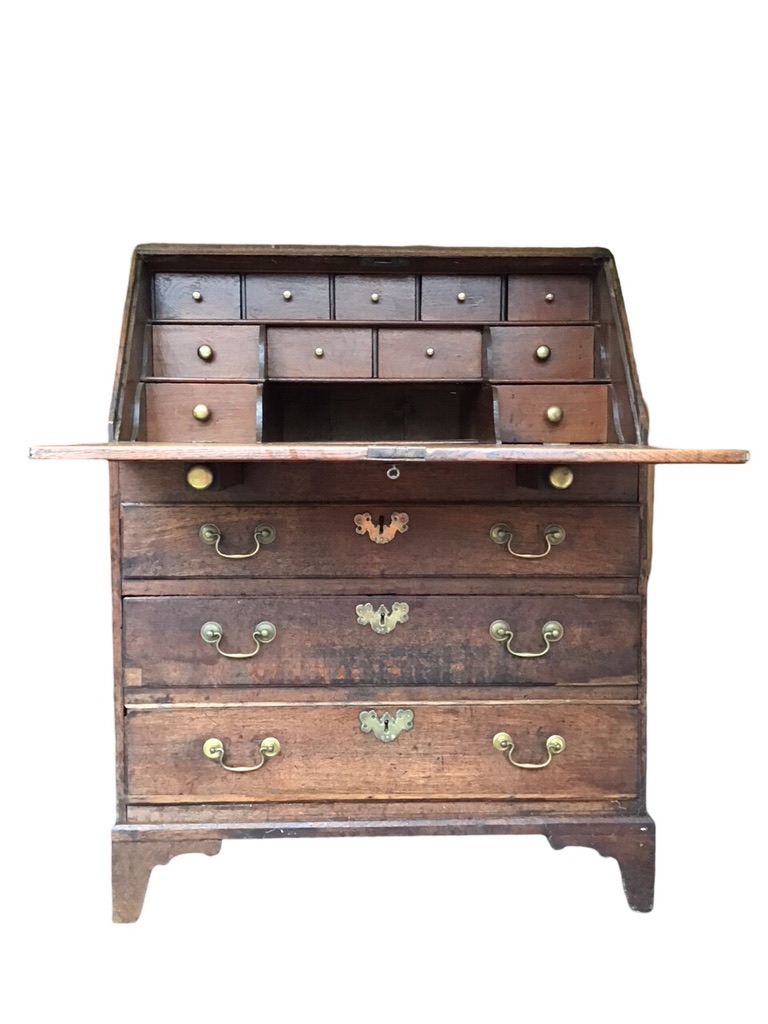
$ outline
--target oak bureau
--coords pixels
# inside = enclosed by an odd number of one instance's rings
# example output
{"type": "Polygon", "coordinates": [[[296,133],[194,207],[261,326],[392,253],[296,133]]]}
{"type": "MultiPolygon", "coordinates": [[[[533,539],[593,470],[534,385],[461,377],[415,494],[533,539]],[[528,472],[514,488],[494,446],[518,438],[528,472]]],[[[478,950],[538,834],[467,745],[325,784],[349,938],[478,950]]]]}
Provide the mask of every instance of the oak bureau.
{"type": "Polygon", "coordinates": [[[539,833],[555,847],[583,844],[618,860],[630,907],[652,909],[655,827],[645,807],[645,594],[649,570],[653,464],[663,462],[743,462],[747,452],[658,449],[647,445],[647,427],[614,260],[606,249],[479,249],[146,245],[134,253],[112,407],[109,443],[33,449],[33,456],[109,459],[115,600],[115,691],[117,734],[117,821],[113,833],[114,919],[137,919],[152,867],[184,852],[216,853],[225,837],[442,833],[539,833]]]}

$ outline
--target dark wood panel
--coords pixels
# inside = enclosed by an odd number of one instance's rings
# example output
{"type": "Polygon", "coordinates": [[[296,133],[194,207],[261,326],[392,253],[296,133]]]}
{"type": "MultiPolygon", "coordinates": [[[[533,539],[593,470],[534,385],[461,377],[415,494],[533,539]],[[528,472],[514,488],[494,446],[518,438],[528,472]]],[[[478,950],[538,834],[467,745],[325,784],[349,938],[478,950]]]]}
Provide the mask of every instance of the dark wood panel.
{"type": "Polygon", "coordinates": [[[263,358],[260,352],[260,327],[251,325],[156,324],[152,329],[153,352],[151,374],[156,377],[179,378],[222,378],[258,380],[263,378],[263,358]]]}
{"type": "Polygon", "coordinates": [[[159,320],[189,319],[204,320],[239,319],[241,314],[240,274],[167,273],[154,275],[154,317],[159,320]]]}
{"type": "Polygon", "coordinates": [[[273,379],[323,379],[368,378],[372,377],[372,336],[368,328],[267,328],[267,375],[273,379]]]}
{"type": "Polygon", "coordinates": [[[171,508],[126,505],[121,513],[125,577],[361,577],[500,576],[547,577],[634,576],[639,568],[639,513],[635,507],[583,506],[552,506],[478,505],[468,507],[457,505],[426,506],[389,502],[385,504],[331,505],[176,506],[171,508]],[[255,530],[266,522],[274,531],[274,541],[260,546],[256,556],[232,560],[221,556],[198,536],[203,524],[212,524],[220,531],[220,550],[227,554],[244,554],[256,550],[255,530]],[[505,544],[494,543],[490,530],[499,523],[510,529],[505,544]],[[561,542],[549,545],[546,530],[556,524],[561,542]],[[543,558],[516,557],[547,552],[543,558]]]}
{"type": "Polygon", "coordinates": [[[176,383],[147,383],[145,387],[146,399],[147,437],[154,441],[255,443],[259,439],[258,420],[261,385],[252,384],[176,383]],[[196,419],[192,412],[199,406],[205,406],[210,416],[205,420],[196,419]]]}
{"type": "Polygon", "coordinates": [[[488,376],[490,380],[511,381],[576,381],[591,380],[594,376],[594,328],[590,326],[524,326],[520,327],[491,327],[488,331],[488,376]]]}
{"type": "Polygon", "coordinates": [[[378,338],[378,374],[379,378],[401,379],[465,380],[482,378],[482,336],[480,330],[402,329],[380,328],[378,338]]]}
{"type": "MultiPolygon", "coordinates": [[[[361,731],[358,709],[304,707],[249,710],[240,709],[151,711],[128,712],[127,774],[129,791],[132,801],[159,802],[170,797],[183,804],[207,801],[244,803],[287,800],[486,799],[584,799],[633,797],[637,787],[637,710],[628,707],[555,706],[526,707],[425,707],[414,710],[413,727],[387,744],[361,731]],[[282,750],[255,773],[229,773],[203,754],[203,742],[214,737],[222,741],[225,762],[233,766],[249,766],[259,761],[259,745],[266,736],[279,739],[282,750]],[[546,738],[557,734],[565,739],[565,749],[539,772],[514,767],[492,744],[493,735],[503,730],[513,736],[516,758],[525,764],[546,761],[546,738]]],[[[398,709],[372,705],[378,715],[398,709]]]]}
{"type": "Polygon", "coordinates": [[[421,279],[421,319],[425,321],[442,321],[446,319],[471,322],[494,321],[501,318],[501,279],[497,277],[465,275],[424,275],[421,279]]]}
{"type": "Polygon", "coordinates": [[[576,275],[513,275],[508,278],[508,304],[507,319],[511,321],[580,321],[589,320],[591,316],[591,281],[589,277],[576,275]]]}
{"type": "Polygon", "coordinates": [[[335,279],[335,317],[340,320],[372,320],[377,321],[400,320],[414,320],[416,315],[416,279],[410,276],[338,275],[335,279]]]}
{"type": "Polygon", "coordinates": [[[389,612],[399,597],[386,588],[353,596],[306,598],[271,597],[251,598],[125,598],[124,603],[125,669],[140,671],[140,685],[153,687],[247,685],[433,685],[584,684],[625,682],[637,676],[640,629],[640,606],[638,598],[523,597],[408,597],[408,619],[386,635],[377,635],[369,625],[358,624],[357,606],[371,603],[375,611],[383,604],[389,612]],[[514,633],[513,652],[540,652],[546,648],[541,633],[546,622],[558,621],[565,633],[542,658],[515,657],[488,632],[495,620],[506,620],[514,633]],[[222,626],[221,650],[228,653],[249,653],[256,649],[252,633],[265,620],[276,626],[276,637],[251,658],[228,659],[201,638],[201,627],[212,620],[222,626]]]}
{"type": "Polygon", "coordinates": [[[311,275],[305,274],[263,274],[259,275],[247,275],[245,279],[245,314],[248,318],[261,320],[328,319],[330,315],[330,277],[326,274],[311,275]]]}
{"type": "Polygon", "coordinates": [[[545,443],[599,443],[608,441],[608,387],[596,384],[587,385],[569,384],[531,385],[494,385],[497,439],[506,443],[539,441],[545,443]],[[549,409],[558,410],[562,418],[553,423],[547,418],[549,409]]]}

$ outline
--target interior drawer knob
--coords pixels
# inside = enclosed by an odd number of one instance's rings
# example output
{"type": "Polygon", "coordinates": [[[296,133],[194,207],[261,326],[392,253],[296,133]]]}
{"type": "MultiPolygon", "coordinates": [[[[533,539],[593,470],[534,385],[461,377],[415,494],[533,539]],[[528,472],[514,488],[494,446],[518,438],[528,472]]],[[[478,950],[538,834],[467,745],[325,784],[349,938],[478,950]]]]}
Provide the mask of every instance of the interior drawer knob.
{"type": "Polygon", "coordinates": [[[399,533],[405,533],[408,529],[409,517],[407,513],[392,512],[389,525],[385,523],[385,517],[380,515],[375,522],[369,512],[361,514],[355,515],[354,520],[357,535],[367,535],[375,544],[382,544],[389,543],[399,533]]]}
{"type": "Polygon", "coordinates": [[[210,621],[203,624],[200,631],[200,635],[205,642],[214,646],[217,652],[224,657],[234,659],[248,659],[258,655],[262,645],[270,643],[276,637],[276,628],[271,622],[263,621],[256,626],[252,634],[255,647],[254,651],[243,653],[236,653],[226,652],[221,649],[220,644],[223,639],[223,627],[218,622],[210,621]]]}
{"type": "Polygon", "coordinates": [[[494,620],[489,629],[490,635],[494,640],[504,643],[508,652],[515,657],[522,658],[537,658],[545,656],[550,650],[552,644],[558,642],[564,635],[563,625],[556,621],[549,621],[543,625],[541,632],[545,645],[543,651],[533,652],[520,652],[513,650],[511,646],[514,634],[508,622],[504,620],[494,620]]]}
{"type": "Polygon", "coordinates": [[[380,299],[380,295],[377,293],[372,293],[370,297],[372,303],[378,303],[380,299]]]}
{"type": "Polygon", "coordinates": [[[558,735],[552,735],[546,741],[547,758],[541,763],[526,763],[516,762],[512,757],[515,745],[510,735],[505,732],[499,732],[493,737],[492,744],[495,749],[505,754],[513,766],[523,769],[541,769],[547,767],[551,762],[553,757],[565,751],[565,739],[558,735]]]}
{"type": "Polygon", "coordinates": [[[457,294],[457,300],[460,304],[465,302],[467,297],[465,292],[462,291],[457,294]]]}
{"type": "Polygon", "coordinates": [[[551,350],[549,346],[545,345],[540,345],[535,351],[535,356],[538,361],[542,362],[546,362],[550,358],[551,354],[551,350]]]}
{"type": "Polygon", "coordinates": [[[223,558],[237,560],[251,558],[258,554],[261,546],[270,544],[276,539],[276,530],[271,524],[261,523],[255,527],[253,535],[256,546],[253,550],[245,553],[225,553],[220,548],[220,543],[222,539],[221,529],[216,524],[205,524],[200,527],[198,536],[203,543],[214,547],[216,553],[223,558]]]}
{"type": "Polygon", "coordinates": [[[490,537],[493,542],[499,545],[505,545],[509,553],[517,558],[530,560],[543,558],[550,554],[553,547],[563,543],[566,534],[563,527],[556,524],[549,525],[544,528],[544,540],[547,546],[543,552],[535,553],[523,553],[512,550],[513,532],[507,524],[499,523],[493,526],[490,531],[490,537]]]}
{"type": "Polygon", "coordinates": [[[213,359],[214,353],[212,347],[206,344],[202,344],[197,350],[197,354],[200,359],[205,362],[209,362],[213,359]]]}
{"type": "Polygon", "coordinates": [[[555,295],[550,292],[545,294],[544,298],[547,303],[552,303],[555,299],[555,295]]]}
{"type": "Polygon", "coordinates": [[[563,409],[557,406],[549,406],[546,411],[546,417],[547,421],[553,424],[556,424],[561,422],[563,418],[563,409]]]}
{"type": "Polygon", "coordinates": [[[203,297],[200,291],[196,290],[192,292],[192,297],[195,302],[201,302],[203,297]]]}
{"type": "Polygon", "coordinates": [[[426,357],[431,358],[435,355],[435,349],[432,347],[430,347],[426,349],[425,353],[426,357]]]}
{"type": "Polygon", "coordinates": [[[556,466],[551,469],[548,475],[549,482],[552,487],[560,490],[569,488],[573,482],[574,478],[574,472],[567,466],[556,466]]]}
{"type": "Polygon", "coordinates": [[[291,301],[292,297],[292,293],[290,290],[287,290],[283,291],[282,296],[285,301],[291,301]]]}
{"type": "Polygon", "coordinates": [[[194,406],[192,414],[195,419],[200,422],[204,422],[209,420],[211,416],[211,412],[208,406],[202,403],[194,406]]]}
{"type": "Polygon", "coordinates": [[[216,738],[209,738],[203,745],[203,752],[206,757],[217,762],[225,770],[233,772],[250,772],[260,769],[265,763],[267,759],[277,756],[281,751],[281,744],[275,737],[267,737],[260,742],[259,749],[260,760],[254,765],[241,767],[231,766],[224,763],[225,750],[222,741],[216,738]]]}

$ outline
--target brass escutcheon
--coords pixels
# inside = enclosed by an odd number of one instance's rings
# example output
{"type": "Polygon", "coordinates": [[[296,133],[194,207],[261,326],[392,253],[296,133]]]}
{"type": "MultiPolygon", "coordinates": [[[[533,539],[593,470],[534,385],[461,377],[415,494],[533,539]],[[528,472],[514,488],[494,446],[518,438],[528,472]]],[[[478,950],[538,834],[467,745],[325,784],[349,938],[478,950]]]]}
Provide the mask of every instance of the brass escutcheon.
{"type": "Polygon", "coordinates": [[[521,553],[513,550],[511,545],[513,537],[512,530],[507,524],[497,523],[490,529],[490,537],[493,542],[499,545],[505,545],[510,554],[521,559],[538,559],[546,557],[551,551],[553,547],[562,543],[565,538],[565,530],[560,525],[554,524],[549,525],[544,528],[544,539],[546,543],[546,549],[539,553],[521,553]]]}
{"type": "Polygon", "coordinates": [[[558,642],[564,636],[564,629],[560,623],[553,620],[544,624],[541,631],[545,646],[544,650],[537,652],[520,652],[512,650],[511,644],[514,634],[508,622],[504,620],[494,620],[489,629],[490,634],[493,639],[504,643],[508,652],[512,655],[519,658],[535,658],[542,657],[548,653],[552,643],[558,642]]]}
{"type": "Polygon", "coordinates": [[[223,638],[223,628],[218,622],[208,621],[201,627],[200,634],[202,639],[207,643],[215,646],[218,653],[226,658],[237,659],[247,659],[256,656],[259,652],[262,645],[272,642],[276,635],[276,628],[271,622],[265,621],[259,623],[251,634],[256,646],[252,652],[240,653],[230,653],[222,651],[220,645],[223,638]]]}
{"type": "Polygon", "coordinates": [[[276,539],[276,530],[271,524],[261,523],[254,528],[253,536],[256,546],[252,551],[245,553],[224,553],[219,546],[222,539],[222,534],[220,528],[214,524],[203,524],[199,530],[199,537],[202,542],[215,548],[216,553],[222,558],[236,560],[254,557],[259,551],[262,545],[269,545],[276,539]]]}
{"type": "Polygon", "coordinates": [[[357,620],[358,624],[369,625],[374,632],[381,635],[390,633],[398,623],[408,622],[409,605],[404,602],[394,602],[390,613],[382,603],[375,611],[371,603],[356,605],[357,620]]]}
{"type": "Polygon", "coordinates": [[[366,733],[372,733],[376,738],[385,743],[391,742],[397,739],[401,732],[410,731],[413,727],[414,712],[409,709],[399,709],[393,717],[387,710],[379,717],[374,710],[364,711],[359,714],[361,732],[366,733]]]}
{"type": "Polygon", "coordinates": [[[523,769],[530,769],[534,770],[547,767],[551,763],[553,756],[563,752],[565,748],[565,740],[560,735],[552,735],[546,741],[547,759],[540,763],[520,763],[513,760],[514,743],[510,735],[505,732],[499,732],[493,737],[492,744],[495,749],[505,754],[513,766],[523,769]]]}
{"type": "Polygon", "coordinates": [[[228,771],[241,773],[255,771],[261,768],[267,759],[277,756],[281,751],[281,744],[275,737],[267,737],[261,741],[259,747],[260,761],[254,765],[241,767],[229,766],[224,763],[224,747],[222,741],[216,738],[210,738],[203,743],[203,752],[206,757],[217,762],[223,768],[228,771]]]}
{"type": "Polygon", "coordinates": [[[405,533],[408,529],[409,518],[408,514],[400,512],[392,512],[389,524],[385,524],[384,516],[380,516],[376,523],[369,512],[360,514],[354,516],[354,520],[357,535],[367,535],[375,544],[382,544],[389,543],[399,533],[405,533]]]}

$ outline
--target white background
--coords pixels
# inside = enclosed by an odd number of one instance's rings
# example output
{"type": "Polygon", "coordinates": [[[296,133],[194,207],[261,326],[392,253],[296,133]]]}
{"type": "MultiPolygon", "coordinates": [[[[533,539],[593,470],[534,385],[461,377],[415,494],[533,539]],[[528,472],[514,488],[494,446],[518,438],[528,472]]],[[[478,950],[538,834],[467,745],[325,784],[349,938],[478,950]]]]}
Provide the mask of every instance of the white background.
{"type": "Polygon", "coordinates": [[[766,707],[763,503],[757,501],[764,446],[765,253],[764,55],[758,51],[757,4],[629,3],[227,3],[75,3],[22,4],[4,17],[3,354],[3,566],[3,789],[6,980],[4,1002],[23,1023],[77,1014],[80,1021],[298,1019],[373,1020],[562,1019],[593,1022],[754,1017],[762,1004],[766,707]],[[109,830],[113,820],[110,606],[106,465],[27,462],[28,444],[103,440],[131,250],[137,242],[189,242],[606,246],[616,254],[655,444],[753,448],[749,466],[659,469],[649,631],[650,715],[649,808],[660,828],[656,911],[644,917],[627,911],[615,862],[578,848],[555,853],[542,838],[381,838],[226,844],[217,858],[183,857],[154,872],[142,918],[134,927],[109,924],[109,830]]]}

